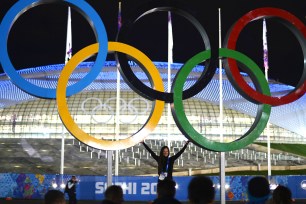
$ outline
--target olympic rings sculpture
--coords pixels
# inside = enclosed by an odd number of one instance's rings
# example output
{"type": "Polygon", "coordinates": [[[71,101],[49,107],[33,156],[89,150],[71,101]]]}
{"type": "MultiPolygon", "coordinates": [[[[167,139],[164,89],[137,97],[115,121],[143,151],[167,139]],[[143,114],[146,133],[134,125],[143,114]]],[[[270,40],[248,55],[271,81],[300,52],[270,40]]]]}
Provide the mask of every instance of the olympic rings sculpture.
{"type": "MultiPolygon", "coordinates": [[[[165,103],[172,103],[172,114],[177,126],[185,136],[195,144],[203,148],[214,151],[228,151],[240,149],[250,144],[257,139],[267,124],[271,110],[271,106],[277,106],[293,102],[305,94],[306,90],[306,27],[304,23],[292,14],[284,10],[271,7],[255,9],[247,13],[238,20],[228,32],[223,48],[219,49],[210,43],[205,30],[196,18],[175,2],[167,0],[157,0],[147,4],[134,12],[122,26],[117,36],[117,42],[108,42],[105,27],[95,10],[83,0],[76,1],[68,0],[62,1],[70,5],[87,18],[96,34],[98,43],[87,46],[74,55],[61,72],[57,88],[48,90],[29,83],[19,76],[9,59],[6,40],[12,25],[20,15],[32,7],[49,2],[36,0],[23,0],[15,3],[6,14],[0,26],[0,46],[2,50],[0,54],[0,60],[5,71],[15,85],[24,91],[34,96],[42,98],[56,98],[60,117],[68,131],[80,141],[95,148],[109,150],[116,150],[130,147],[138,143],[154,130],[161,118],[165,103]],[[136,92],[144,98],[154,101],[150,116],[138,132],[123,140],[113,141],[96,139],[79,128],[72,118],[69,112],[66,98],[81,91],[95,79],[102,69],[108,51],[116,51],[116,57],[120,64],[119,70],[127,84],[136,92]],[[205,88],[215,74],[216,68],[213,63],[220,57],[227,58],[225,68],[227,76],[234,87],[245,99],[258,105],[257,113],[254,123],[247,132],[238,139],[229,143],[222,143],[209,140],[195,130],[189,122],[184,111],[183,100],[192,97],[205,88]],[[303,72],[299,82],[295,89],[287,95],[277,98],[271,96],[268,84],[258,65],[242,53],[235,51],[237,41],[242,30],[249,22],[267,17],[275,18],[286,25],[297,39],[302,49],[304,60],[303,72]],[[159,71],[145,54],[128,44],[129,32],[137,21],[144,16],[158,11],[170,11],[187,19],[199,32],[205,45],[205,49],[188,60],[176,75],[172,87],[172,93],[165,93],[159,71]],[[66,87],[72,72],[79,63],[96,53],[98,54],[94,66],[85,78],[72,86],[66,87]],[[147,74],[153,88],[149,88],[134,75],[127,61],[127,55],[131,56],[147,74]],[[196,65],[205,61],[205,69],[195,84],[187,90],[183,90],[184,83],[188,75],[196,65]],[[249,74],[255,86],[256,91],[246,83],[240,74],[236,61],[245,65],[241,68],[249,74]]],[[[102,105],[94,109],[105,108],[102,105]]]]}

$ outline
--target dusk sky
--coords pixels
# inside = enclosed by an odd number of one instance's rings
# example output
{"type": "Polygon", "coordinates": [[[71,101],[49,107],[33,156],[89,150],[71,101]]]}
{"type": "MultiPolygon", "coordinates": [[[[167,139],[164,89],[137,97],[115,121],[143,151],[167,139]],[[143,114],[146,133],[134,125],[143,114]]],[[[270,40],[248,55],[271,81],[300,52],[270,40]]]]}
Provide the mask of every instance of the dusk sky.
{"type": "MultiPolygon", "coordinates": [[[[11,60],[16,69],[22,69],[32,67],[64,63],[65,56],[67,13],[67,4],[54,3],[34,7],[23,14],[16,20],[8,36],[8,49],[11,60]]],[[[222,37],[223,41],[230,28],[238,19],[251,10],[262,7],[272,7],[284,9],[294,15],[306,25],[306,0],[255,0],[251,1],[241,0],[216,0],[212,1],[196,0],[172,1],[183,5],[184,9],[196,18],[206,31],[212,46],[218,46],[218,8],[221,8],[222,30],[222,37]]],[[[289,29],[274,18],[267,18],[269,61],[269,78],[294,86],[299,80],[303,70],[304,59],[302,49],[298,41],[289,29]]],[[[129,44],[134,46],[149,56],[152,61],[167,61],[167,12],[156,12],[143,17],[135,23],[130,35],[129,44]]],[[[184,63],[194,55],[205,49],[204,43],[196,29],[183,17],[172,13],[174,46],[173,53],[174,62],[184,63]]],[[[262,18],[250,23],[242,32],[237,44],[237,50],[249,56],[261,67],[263,66],[262,18]]],[[[117,30],[118,1],[86,0],[90,5],[98,12],[105,25],[109,41],[116,41],[117,30]]],[[[86,46],[96,42],[93,30],[83,16],[72,8],[72,22],[73,54],[86,46]]],[[[148,4],[149,0],[124,0],[122,4],[122,24],[128,21],[133,14],[137,13],[138,7],[144,7],[148,4]]],[[[2,0],[0,7],[0,20],[6,13],[17,0],[2,0]]],[[[113,56],[109,55],[108,60],[114,60],[113,56]]],[[[4,72],[1,64],[0,73],[4,72]]],[[[0,52],[4,52],[1,47],[0,52]]]]}

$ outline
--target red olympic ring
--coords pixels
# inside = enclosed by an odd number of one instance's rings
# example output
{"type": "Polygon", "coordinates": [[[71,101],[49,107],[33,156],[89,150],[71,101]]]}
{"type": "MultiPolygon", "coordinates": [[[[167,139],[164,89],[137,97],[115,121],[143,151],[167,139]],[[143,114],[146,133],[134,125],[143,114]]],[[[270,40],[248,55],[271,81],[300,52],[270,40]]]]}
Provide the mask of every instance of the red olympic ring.
{"type": "Polygon", "coordinates": [[[284,10],[275,8],[260,8],[251,11],[246,14],[238,20],[231,30],[226,43],[226,47],[229,49],[235,50],[237,40],[243,28],[250,22],[254,20],[261,19],[267,17],[272,18],[276,17],[280,20],[291,30],[298,40],[302,48],[304,56],[304,68],[303,73],[299,82],[295,89],[288,94],[284,96],[280,97],[274,97],[263,94],[257,91],[250,87],[240,74],[239,69],[237,65],[236,60],[232,59],[228,59],[228,65],[231,72],[233,80],[232,81],[236,86],[238,92],[248,98],[248,100],[258,103],[268,104],[274,106],[276,106],[290,103],[298,99],[304,95],[306,91],[306,31],[306,27],[303,22],[296,17],[290,13],[284,10]]]}

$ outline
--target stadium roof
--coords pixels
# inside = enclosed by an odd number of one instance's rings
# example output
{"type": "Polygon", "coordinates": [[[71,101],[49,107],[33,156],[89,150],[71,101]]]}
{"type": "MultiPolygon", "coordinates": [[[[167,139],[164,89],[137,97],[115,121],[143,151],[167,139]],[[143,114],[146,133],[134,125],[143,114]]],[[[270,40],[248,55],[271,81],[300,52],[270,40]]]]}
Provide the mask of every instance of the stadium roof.
{"type": "MultiPolygon", "coordinates": [[[[306,94],[300,98],[300,99],[289,104],[275,107],[272,107],[272,112],[270,118],[270,123],[278,126],[298,134],[302,136],[306,136],[306,94]]],[[[26,69],[17,72],[30,82],[38,86],[49,88],[56,88],[58,78],[64,64],[57,64],[55,65],[51,65],[26,69]]],[[[12,83],[7,75],[3,74],[0,77],[0,110],[7,107],[20,103],[36,99],[37,98],[24,92],[12,83]]],[[[251,116],[256,116],[257,105],[251,103],[242,97],[232,86],[224,73],[223,74],[225,79],[223,83],[224,88],[223,99],[223,106],[251,116]]],[[[93,83],[84,89],[84,91],[116,90],[116,62],[112,61],[105,62],[105,67],[93,83]],[[101,86],[101,81],[103,81],[104,86],[101,86]]],[[[198,99],[218,105],[219,103],[219,89],[218,69],[214,77],[204,90],[203,90],[194,97],[198,99]]],[[[82,62],[69,79],[69,85],[74,83],[86,75],[87,71],[94,63],[92,62],[82,62]]],[[[281,96],[290,92],[294,87],[286,85],[273,81],[269,81],[269,85],[272,96],[281,96]]],[[[202,66],[196,66],[193,70],[184,86],[184,89],[189,87],[194,84],[203,68],[202,66]]],[[[161,62],[155,62],[156,67],[158,68],[164,81],[164,86],[167,87],[167,63],[161,62]]],[[[150,86],[148,78],[139,68],[135,63],[130,62],[138,78],[145,82],[147,86],[150,86]]],[[[177,71],[181,66],[181,64],[175,63],[171,65],[172,73],[172,79],[174,78],[177,71]]],[[[121,83],[121,90],[129,90],[127,83],[121,83]]],[[[247,75],[242,73],[246,81],[251,85],[252,83],[247,75]]]]}

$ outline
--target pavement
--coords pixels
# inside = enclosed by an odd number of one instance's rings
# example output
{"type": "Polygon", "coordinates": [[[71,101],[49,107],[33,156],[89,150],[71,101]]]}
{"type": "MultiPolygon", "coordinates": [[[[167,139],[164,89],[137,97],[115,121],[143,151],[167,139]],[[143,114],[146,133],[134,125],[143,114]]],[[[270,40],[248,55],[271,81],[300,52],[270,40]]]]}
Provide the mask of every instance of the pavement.
{"type": "MultiPolygon", "coordinates": [[[[57,174],[60,172],[61,158],[61,139],[10,138],[8,139],[2,138],[0,141],[0,160],[1,164],[0,173],[6,173],[10,172],[15,173],[52,174],[57,174]]],[[[107,175],[107,152],[103,150],[97,150],[80,143],[74,139],[66,139],[64,147],[64,174],[77,175],[107,175]]],[[[174,169],[174,175],[178,176],[183,175],[205,173],[213,173],[218,167],[220,153],[204,150],[192,144],[190,144],[180,158],[175,162],[174,169]]],[[[119,175],[124,176],[149,175],[156,175],[157,164],[141,144],[124,150],[119,150],[119,175]]],[[[226,167],[228,171],[237,169],[264,170],[267,166],[267,154],[263,148],[255,145],[251,145],[244,149],[225,153],[226,161],[226,167]]],[[[290,167],[305,169],[306,162],[305,158],[272,149],[271,154],[271,160],[272,168],[283,168],[290,169],[290,167]]],[[[161,146],[166,144],[161,141],[150,140],[146,142],[157,154],[161,146]]],[[[180,150],[184,145],[183,141],[173,141],[171,144],[171,155],[180,150]]],[[[113,167],[116,164],[113,158],[113,167]]]]}

